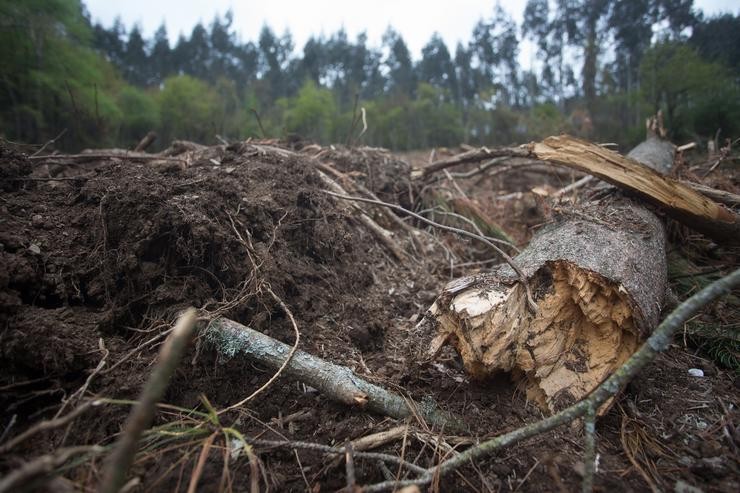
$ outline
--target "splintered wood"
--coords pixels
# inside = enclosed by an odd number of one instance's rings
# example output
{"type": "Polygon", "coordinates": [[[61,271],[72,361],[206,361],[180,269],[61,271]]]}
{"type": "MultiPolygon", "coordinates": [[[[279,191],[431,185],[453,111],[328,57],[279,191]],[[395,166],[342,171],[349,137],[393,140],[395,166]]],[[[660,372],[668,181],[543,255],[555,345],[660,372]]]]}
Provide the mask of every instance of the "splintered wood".
{"type": "Polygon", "coordinates": [[[453,283],[430,310],[440,324],[439,334],[458,350],[469,374],[474,377],[483,378],[500,371],[509,372],[526,382],[527,398],[552,411],[569,406],[588,393],[630,356],[639,345],[639,332],[634,319],[630,300],[617,286],[595,273],[579,268],[571,262],[557,261],[544,266],[531,280],[533,289],[538,295],[539,313],[533,314],[527,309],[525,293],[521,284],[510,285],[490,283],[490,279],[477,279],[480,289],[470,285],[460,292],[461,285],[453,283]]]}
{"type": "MultiPolygon", "coordinates": [[[[525,287],[509,265],[499,265],[487,273],[455,280],[448,284],[429,311],[429,318],[437,332],[428,351],[433,357],[446,342],[459,352],[467,372],[474,378],[483,379],[500,372],[507,372],[524,385],[528,399],[554,413],[582,399],[622,365],[657,325],[665,294],[667,273],[665,249],[665,231],[661,220],[640,202],[614,190],[603,190],[600,200],[569,206],[556,221],[542,228],[523,251],[513,259],[527,280],[538,307],[536,313],[528,308],[525,287]]],[[[673,146],[652,137],[632,151],[628,160],[614,153],[613,162],[636,160],[655,169],[668,170],[672,164],[673,146]]],[[[577,159],[591,162],[587,153],[577,159]]]]}
{"type": "Polygon", "coordinates": [[[598,145],[565,135],[547,138],[543,142],[531,144],[532,154],[540,159],[564,165],[590,174],[638,195],[643,199],[658,206],[668,214],[678,220],[718,241],[736,244],[740,243],[740,215],[704,196],[690,187],[665,175],[671,167],[674,150],[672,144],[652,136],[638,146],[626,157],[598,145]]]}

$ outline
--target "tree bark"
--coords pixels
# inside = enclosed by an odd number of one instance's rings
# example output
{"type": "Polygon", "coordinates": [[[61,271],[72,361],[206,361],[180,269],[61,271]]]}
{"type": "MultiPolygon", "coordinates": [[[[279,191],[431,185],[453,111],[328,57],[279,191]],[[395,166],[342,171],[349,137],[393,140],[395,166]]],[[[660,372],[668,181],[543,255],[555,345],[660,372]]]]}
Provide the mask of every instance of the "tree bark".
{"type": "Polygon", "coordinates": [[[655,136],[650,137],[634,149],[626,157],[597,145],[567,135],[550,137],[541,142],[530,145],[532,153],[535,157],[585,172],[626,190],[659,207],[673,218],[718,241],[733,244],[740,244],[740,215],[708,198],[666,175],[672,164],[672,159],[675,149],[673,145],[655,136]]]}
{"type": "MultiPolygon", "coordinates": [[[[428,312],[438,331],[429,352],[436,353],[445,342],[458,350],[468,374],[481,380],[499,372],[508,372],[524,384],[528,398],[552,412],[563,409],[586,396],[630,357],[657,324],[664,298],[667,278],[664,226],[655,214],[640,203],[615,191],[605,199],[575,206],[556,222],[543,228],[514,260],[525,274],[538,305],[537,314],[527,309],[525,290],[510,266],[501,264],[486,274],[462,278],[449,283],[428,312]]],[[[660,171],[669,170],[673,159],[672,147],[657,139],[649,139],[631,152],[630,157],[660,171]]]]}

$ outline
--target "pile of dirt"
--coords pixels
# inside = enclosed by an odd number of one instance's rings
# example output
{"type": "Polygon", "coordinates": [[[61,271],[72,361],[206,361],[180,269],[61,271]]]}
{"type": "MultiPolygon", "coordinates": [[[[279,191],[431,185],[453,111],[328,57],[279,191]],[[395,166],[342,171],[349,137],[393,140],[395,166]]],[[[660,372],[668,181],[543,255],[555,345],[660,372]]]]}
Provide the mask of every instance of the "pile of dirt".
{"type": "MultiPolygon", "coordinates": [[[[55,416],[63,402],[84,386],[89,394],[119,399],[135,399],[149,373],[158,347],[179,311],[190,305],[223,315],[291,344],[293,327],[266,287],[282,299],[298,319],[302,350],[348,367],[369,380],[403,392],[419,402],[431,398],[443,408],[464,417],[475,441],[508,431],[540,418],[542,413],[503,377],[487,382],[469,382],[456,355],[447,349],[434,364],[419,366],[409,356],[419,351],[413,328],[453,272],[445,248],[430,247],[399,263],[339,201],[327,194],[315,167],[318,160],[349,176],[386,201],[410,206],[415,194],[406,162],[381,149],[304,147],[297,152],[280,144],[241,143],[208,148],[184,146],[166,154],[165,165],[121,155],[67,174],[61,161],[54,164],[65,180],[50,179],[23,156],[0,147],[1,218],[0,223],[0,409],[0,433],[13,437],[34,422],[55,416]]],[[[398,425],[395,421],[330,402],[316,391],[281,377],[245,409],[226,414],[225,420],[249,438],[281,438],[335,445],[398,425]]],[[[440,491],[575,489],[580,481],[582,441],[565,428],[476,463],[442,479],[440,491]]],[[[686,404],[711,392],[728,403],[737,398],[731,379],[709,362],[701,363],[714,378],[680,388],[668,385],[674,372],[696,363],[677,347],[645,373],[662,379],[661,396],[638,386],[624,415],[615,407],[599,426],[600,488],[644,489],[644,477],[620,446],[621,421],[632,415],[629,426],[650,421],[654,407],[668,408],[673,400],[686,404]]],[[[164,401],[182,408],[205,410],[203,396],[219,410],[252,393],[272,376],[272,372],[243,359],[224,361],[201,341],[192,347],[170,385],[164,401]]],[[[714,403],[691,411],[696,421],[667,424],[667,445],[693,451],[679,456],[637,450],[636,455],[656,462],[666,487],[679,480],[730,492],[738,466],[723,456],[725,445],[708,449],[692,438],[688,448],[680,444],[682,433],[722,441],[721,419],[733,419],[714,403]]],[[[318,452],[259,448],[261,481],[274,491],[331,491],[346,486],[343,467],[318,452]]],[[[72,424],[28,439],[0,461],[2,472],[65,444],[111,444],[130,409],[125,405],[105,405],[72,424]]],[[[177,490],[192,474],[203,441],[171,438],[150,439],[132,470],[146,490],[177,490]]],[[[449,443],[430,440],[445,433],[434,429],[379,448],[427,468],[453,452],[449,443]]],[[[227,474],[237,491],[247,490],[250,466],[246,458],[226,462],[215,449],[204,467],[200,484],[204,491],[216,491],[227,474]]],[[[67,470],[52,488],[91,489],[99,482],[99,461],[92,459],[67,470]]],[[[384,480],[384,472],[371,461],[357,461],[356,474],[362,485],[384,480]]],[[[156,424],[161,427],[188,416],[187,412],[160,412],[156,424]]],[[[444,240],[419,236],[416,241],[440,242],[444,240]]],[[[473,273],[455,268],[454,275],[473,273]]]]}

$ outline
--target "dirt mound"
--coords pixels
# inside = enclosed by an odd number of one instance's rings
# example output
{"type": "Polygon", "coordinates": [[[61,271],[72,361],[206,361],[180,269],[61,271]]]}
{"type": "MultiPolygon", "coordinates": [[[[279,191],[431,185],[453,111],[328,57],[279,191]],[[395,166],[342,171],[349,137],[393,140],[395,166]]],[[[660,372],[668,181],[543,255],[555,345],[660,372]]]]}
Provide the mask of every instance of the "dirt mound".
{"type": "MultiPolygon", "coordinates": [[[[31,165],[23,155],[2,151],[8,162],[3,184],[11,183],[14,191],[3,199],[3,219],[0,228],[0,321],[5,328],[0,359],[2,371],[0,404],[16,416],[17,426],[24,426],[81,386],[104,355],[113,367],[96,376],[90,390],[102,395],[134,399],[148,373],[158,344],[141,344],[162,334],[179,311],[188,306],[200,307],[243,322],[274,337],[291,341],[292,329],[280,307],[264,291],[266,285],[289,304],[301,326],[302,348],[341,364],[356,364],[363,354],[381,354],[386,343],[385,330],[413,313],[420,313],[431,302],[437,280],[423,270],[414,274],[391,263],[382,246],[324,191],[311,159],[294,153],[271,152],[267,147],[238,144],[228,147],[188,150],[170,155],[188,160],[188,169],[168,168],[119,157],[70,173],[63,164],[54,164],[55,173],[66,177],[61,181],[41,178],[10,181],[31,171],[31,165]]],[[[190,354],[199,362],[186,368],[171,386],[169,401],[195,408],[203,391],[220,407],[235,402],[266,377],[245,363],[231,362],[213,374],[214,354],[190,354]]],[[[126,408],[110,412],[99,428],[73,428],[93,440],[106,441],[128,412],[126,408]]],[[[307,399],[289,388],[264,402],[259,414],[269,420],[290,397],[307,399]]],[[[378,374],[401,375],[405,363],[400,359],[377,365],[378,374]]],[[[326,417],[323,435],[336,436],[337,418],[326,417]]]]}
{"type": "MultiPolygon", "coordinates": [[[[367,147],[354,148],[350,149],[342,146],[332,146],[328,148],[322,148],[313,155],[328,163],[338,171],[352,176],[355,181],[371,191],[383,201],[401,205],[407,208],[411,206],[414,185],[410,178],[411,167],[409,163],[395,156],[386,149],[367,147]]],[[[301,151],[310,153],[314,149],[307,147],[301,151]]]]}
{"type": "Polygon", "coordinates": [[[31,173],[32,167],[30,162],[25,155],[15,151],[8,147],[0,143],[0,186],[3,191],[9,191],[18,189],[21,184],[18,179],[31,173]]]}
{"type": "MultiPolygon", "coordinates": [[[[31,425],[79,402],[79,392],[118,399],[135,399],[176,313],[190,305],[229,317],[287,343],[293,343],[293,327],[265,288],[269,286],[295,314],[301,333],[300,349],[351,368],[364,378],[409,395],[418,403],[430,399],[471,424],[471,435],[480,438],[511,430],[542,416],[504,377],[476,384],[467,380],[456,355],[447,349],[433,365],[418,367],[408,356],[420,349],[412,330],[447,279],[468,272],[454,263],[442,236],[420,235],[406,245],[408,259],[398,261],[357,218],[357,213],[328,194],[316,168],[320,162],[363,185],[383,200],[408,206],[416,194],[406,163],[379,149],[304,146],[297,151],[280,143],[249,142],[207,148],[183,142],[156,156],[118,152],[91,152],[80,167],[59,156],[42,167],[19,154],[0,148],[0,185],[5,191],[0,202],[0,338],[0,432],[13,437],[31,425]]],[[[321,393],[281,377],[253,402],[223,419],[249,437],[337,444],[396,426],[394,421],[329,402],[321,393]]],[[[566,429],[507,451],[505,457],[489,458],[442,479],[440,491],[578,488],[581,441],[566,429]]],[[[202,395],[218,410],[233,404],[264,384],[274,373],[244,359],[222,360],[201,341],[191,348],[169,387],[164,401],[186,410],[206,410],[202,395]]],[[[147,490],[174,490],[192,475],[203,440],[175,440],[198,428],[189,412],[171,409],[160,413],[132,472],[147,490]]],[[[275,491],[334,490],[346,486],[342,464],[328,460],[323,453],[265,448],[258,450],[263,485],[275,491]]],[[[2,472],[17,468],[20,462],[71,444],[111,444],[130,409],[120,404],[102,406],[71,425],[34,436],[0,459],[2,472]]],[[[620,449],[620,420],[628,417],[614,412],[599,425],[602,463],[609,472],[597,477],[600,487],[640,489],[646,484],[620,449]],[[612,470],[627,473],[626,482],[612,470]]],[[[426,430],[378,449],[428,467],[453,453],[457,445],[440,430],[426,430]]],[[[708,391],[731,403],[733,389],[727,379],[704,379],[685,391],[670,386],[647,402],[630,403],[629,415],[647,422],[654,408],[682,398],[701,399],[708,391]]],[[[199,483],[204,491],[216,491],[226,474],[240,492],[251,474],[248,460],[224,461],[221,451],[210,454],[199,483]]],[[[99,460],[91,460],[69,469],[52,488],[90,489],[99,484],[99,460]]],[[[733,490],[732,465],[726,460],[709,460],[720,446],[706,453],[693,438],[688,452],[704,458],[689,463],[725,473],[709,483],[719,490],[733,490]]],[[[664,383],[693,363],[690,356],[676,350],[654,364],[664,383]]],[[[383,480],[385,473],[368,460],[356,462],[356,475],[365,484],[383,480]]],[[[667,447],[680,448],[684,428],[694,422],[665,426],[667,447]]],[[[682,478],[695,484],[698,473],[676,467],[677,457],[666,463],[671,481],[682,478]]],[[[697,408],[692,415],[706,424],[725,419],[722,408],[697,408]]],[[[401,243],[409,231],[398,229],[394,238],[401,243]]]]}

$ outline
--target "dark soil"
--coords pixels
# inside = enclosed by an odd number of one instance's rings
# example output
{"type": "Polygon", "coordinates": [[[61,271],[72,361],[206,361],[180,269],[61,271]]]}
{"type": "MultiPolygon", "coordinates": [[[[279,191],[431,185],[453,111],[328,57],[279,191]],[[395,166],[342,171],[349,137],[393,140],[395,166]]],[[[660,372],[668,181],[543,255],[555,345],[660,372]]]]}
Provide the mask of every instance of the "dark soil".
{"type": "MultiPolygon", "coordinates": [[[[209,150],[208,157],[183,170],[166,170],[120,158],[87,170],[80,180],[41,180],[26,157],[0,146],[0,370],[0,442],[53,415],[84,384],[102,358],[107,364],[88,381],[87,394],[116,399],[135,399],[151,370],[162,335],[183,308],[193,306],[224,315],[287,343],[293,343],[293,329],[281,308],[265,289],[268,285],[296,316],[301,335],[300,349],[351,368],[366,379],[402,391],[419,402],[429,398],[465,419],[475,440],[495,436],[542,417],[505,376],[489,382],[469,382],[451,349],[433,364],[420,364],[413,359],[420,349],[414,327],[451,274],[445,250],[432,246],[417,259],[399,264],[334,198],[325,194],[313,164],[317,158],[358,180],[384,200],[410,207],[414,196],[407,163],[382,150],[333,148],[282,155],[242,143],[209,150]]],[[[599,471],[595,482],[599,491],[646,491],[649,481],[669,491],[679,480],[707,491],[738,491],[738,376],[690,353],[678,342],[635,381],[598,425],[599,471]],[[705,378],[689,377],[687,370],[704,368],[705,378]]],[[[248,438],[300,440],[332,445],[397,426],[396,421],[331,402],[313,390],[282,377],[242,410],[222,415],[222,425],[235,427],[248,438]]],[[[530,440],[443,478],[438,491],[571,491],[580,488],[582,432],[573,426],[530,440]]],[[[273,374],[248,361],[221,359],[201,340],[190,349],[168,389],[165,403],[205,411],[203,396],[218,410],[248,396],[273,374]]],[[[344,465],[315,452],[256,448],[261,465],[262,488],[284,491],[336,491],[346,485],[344,465]]],[[[111,444],[129,412],[129,406],[108,404],[94,409],[70,427],[37,434],[0,458],[2,473],[63,445],[111,444]]],[[[131,472],[142,479],[137,491],[186,490],[202,446],[203,438],[148,442],[131,472]]],[[[245,457],[230,460],[226,470],[222,439],[208,456],[198,491],[217,491],[227,475],[234,491],[249,491],[250,464],[245,457]]],[[[534,202],[513,201],[508,214],[497,215],[505,229],[523,242],[532,234],[528,227],[545,221],[543,208],[534,202]]],[[[64,470],[47,489],[92,490],[100,480],[100,457],[64,470]]],[[[450,452],[411,437],[376,450],[404,457],[426,468],[450,452]]],[[[356,460],[357,483],[370,484],[384,479],[375,462],[356,460]]],[[[158,427],[184,417],[172,411],[158,414],[158,427]]],[[[455,269],[455,277],[475,271],[455,269]]]]}

